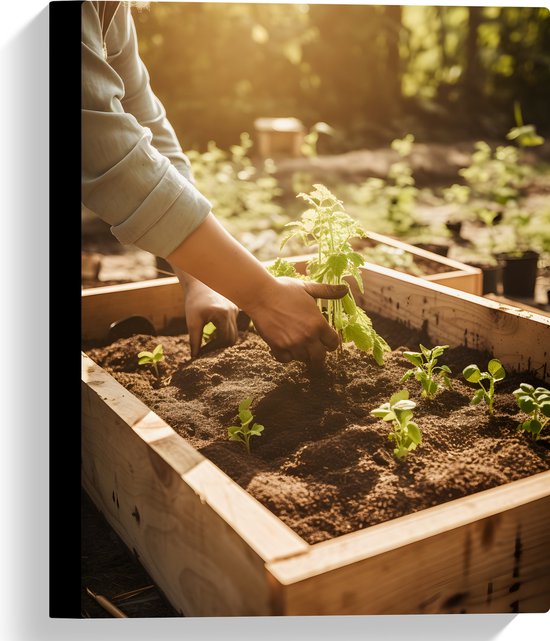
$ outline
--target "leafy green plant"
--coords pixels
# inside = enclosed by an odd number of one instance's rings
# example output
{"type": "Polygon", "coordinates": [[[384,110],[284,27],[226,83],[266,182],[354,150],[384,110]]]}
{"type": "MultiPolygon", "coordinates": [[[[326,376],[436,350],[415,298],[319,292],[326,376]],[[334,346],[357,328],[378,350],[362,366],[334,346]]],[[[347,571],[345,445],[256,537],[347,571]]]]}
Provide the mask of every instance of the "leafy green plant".
{"type": "Polygon", "coordinates": [[[268,271],[270,271],[274,276],[278,277],[283,276],[295,278],[305,278],[298,273],[294,265],[288,261],[279,257],[268,267],[268,271]]]}
{"type": "Polygon", "coordinates": [[[516,123],[516,127],[512,128],[507,134],[507,139],[516,142],[521,147],[529,147],[542,145],[544,142],[544,138],[537,134],[534,125],[529,124],[525,125],[524,122],[520,103],[515,100],[514,107],[514,115],[516,123]]]}
{"type": "Polygon", "coordinates": [[[543,387],[539,387],[535,388],[531,385],[523,383],[513,392],[519,408],[530,417],[521,423],[517,428],[531,434],[533,440],[539,440],[542,431],[550,419],[550,390],[543,387]]]}
{"type": "Polygon", "coordinates": [[[137,356],[139,360],[138,363],[140,365],[145,365],[149,364],[153,366],[155,373],[157,378],[160,378],[158,367],[159,362],[164,359],[163,345],[159,344],[154,348],[153,352],[148,351],[144,351],[140,352],[137,356]]]}
{"type": "Polygon", "coordinates": [[[405,351],[402,355],[415,366],[405,373],[400,382],[402,383],[408,380],[413,375],[421,384],[423,390],[422,396],[428,398],[433,398],[439,389],[443,389],[443,385],[436,379],[442,379],[444,386],[451,390],[451,383],[450,379],[451,371],[447,365],[437,366],[438,359],[449,346],[437,346],[432,349],[428,349],[420,343],[420,352],[405,351]]]}
{"type": "MultiPolygon", "coordinates": [[[[261,167],[256,167],[249,156],[253,143],[248,133],[241,133],[240,144],[231,146],[228,151],[219,148],[214,141],[209,141],[207,150],[203,153],[195,150],[185,151],[191,162],[196,187],[203,193],[207,195],[217,216],[234,236],[245,245],[253,241],[254,236],[273,229],[279,231],[289,219],[276,200],[283,192],[274,174],[275,168],[272,161],[266,160],[261,167]]],[[[254,253],[258,248],[248,247],[254,253]]]]}
{"type": "MultiPolygon", "coordinates": [[[[309,194],[301,193],[297,195],[307,202],[311,207],[301,215],[301,220],[286,224],[287,232],[282,241],[281,250],[290,238],[298,236],[305,246],[316,246],[318,254],[307,263],[307,278],[315,282],[330,284],[343,284],[345,277],[350,276],[354,278],[361,292],[363,292],[363,282],[359,268],[364,262],[363,257],[352,249],[350,238],[365,236],[364,232],[357,222],[346,213],[342,203],[323,184],[314,184],[314,190],[309,194]]],[[[385,351],[390,351],[388,344],[374,329],[371,320],[363,310],[357,306],[351,291],[340,300],[327,300],[325,312],[328,322],[338,333],[344,342],[352,342],[361,350],[372,354],[378,364],[383,365],[385,351]]],[[[287,268],[284,261],[278,263],[279,270],[287,268]]],[[[319,300],[319,308],[323,312],[323,301],[319,300]]]]}
{"type": "Polygon", "coordinates": [[[228,427],[228,432],[229,440],[241,442],[245,447],[250,455],[250,438],[253,436],[260,436],[264,430],[264,426],[255,422],[250,426],[253,420],[253,415],[250,409],[252,402],[252,398],[246,398],[239,403],[237,417],[241,424],[228,427]]]}
{"type": "Polygon", "coordinates": [[[476,405],[484,401],[488,405],[490,414],[493,414],[494,393],[495,383],[504,379],[507,373],[498,359],[491,359],[488,364],[488,371],[482,373],[479,367],[475,364],[468,365],[463,371],[464,378],[469,382],[478,384],[480,388],[475,393],[470,402],[471,405],[476,405]],[[488,381],[488,388],[484,385],[483,381],[488,381]]]}
{"type": "Polygon", "coordinates": [[[417,203],[419,191],[416,186],[409,160],[414,142],[413,134],[408,134],[401,139],[394,139],[391,144],[392,149],[398,153],[400,159],[390,165],[386,179],[370,177],[358,186],[348,186],[345,190],[349,197],[357,217],[365,223],[371,230],[403,236],[409,233],[411,229],[417,225],[414,213],[417,203]]]}
{"type": "Polygon", "coordinates": [[[409,394],[407,390],[402,390],[393,394],[388,401],[370,412],[373,416],[392,423],[393,431],[388,435],[388,439],[395,442],[394,455],[400,459],[404,458],[422,442],[422,434],[418,425],[411,420],[413,416],[413,410],[416,406],[415,402],[409,399],[409,394]]]}

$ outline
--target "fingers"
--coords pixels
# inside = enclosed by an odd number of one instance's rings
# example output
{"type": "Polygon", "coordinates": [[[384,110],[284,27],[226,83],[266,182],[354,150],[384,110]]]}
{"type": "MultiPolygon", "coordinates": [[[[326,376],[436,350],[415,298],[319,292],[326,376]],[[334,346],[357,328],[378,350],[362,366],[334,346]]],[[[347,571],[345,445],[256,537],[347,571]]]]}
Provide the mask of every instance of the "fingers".
{"type": "Polygon", "coordinates": [[[320,331],[319,338],[321,342],[328,351],[333,351],[337,349],[340,343],[340,339],[336,331],[333,329],[327,323],[322,326],[320,331]]]}
{"type": "Polygon", "coordinates": [[[238,330],[235,315],[225,315],[219,319],[212,319],[212,321],[216,327],[216,341],[220,347],[225,346],[230,346],[236,343],[238,336],[238,330]]]}
{"type": "Polygon", "coordinates": [[[347,284],[332,285],[320,283],[308,282],[304,282],[304,289],[311,297],[322,299],[338,299],[344,297],[349,291],[347,284]]]}
{"type": "Polygon", "coordinates": [[[273,348],[270,348],[270,352],[277,361],[285,364],[290,362],[295,359],[290,351],[273,348]]]}
{"type": "Polygon", "coordinates": [[[204,326],[210,321],[216,326],[215,343],[215,348],[227,347],[235,344],[238,338],[238,329],[236,319],[237,313],[226,312],[225,313],[203,314],[188,319],[188,325],[189,339],[192,358],[197,357],[200,353],[202,342],[204,326]]]}
{"type": "Polygon", "coordinates": [[[195,320],[188,319],[188,326],[189,340],[191,351],[191,355],[194,359],[198,355],[201,345],[202,341],[203,331],[204,324],[198,319],[193,319],[195,320]]]}

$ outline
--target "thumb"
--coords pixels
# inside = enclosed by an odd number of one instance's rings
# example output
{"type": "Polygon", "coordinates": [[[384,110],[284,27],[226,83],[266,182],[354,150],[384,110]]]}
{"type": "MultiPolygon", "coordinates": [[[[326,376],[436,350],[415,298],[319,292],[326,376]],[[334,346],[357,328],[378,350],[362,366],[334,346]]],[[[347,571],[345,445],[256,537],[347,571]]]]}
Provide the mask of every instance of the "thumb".
{"type": "Polygon", "coordinates": [[[312,297],[322,299],[339,299],[346,295],[349,291],[347,284],[332,285],[320,283],[309,282],[305,282],[304,287],[305,291],[312,297]]]}

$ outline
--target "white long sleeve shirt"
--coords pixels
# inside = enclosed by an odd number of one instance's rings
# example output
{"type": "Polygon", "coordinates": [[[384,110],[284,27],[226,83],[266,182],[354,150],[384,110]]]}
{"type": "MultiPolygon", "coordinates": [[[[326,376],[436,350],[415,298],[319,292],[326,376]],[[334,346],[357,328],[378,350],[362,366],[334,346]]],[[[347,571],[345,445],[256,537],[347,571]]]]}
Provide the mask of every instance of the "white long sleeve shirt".
{"type": "Polygon", "coordinates": [[[211,203],[193,186],[189,161],[183,152],[162,105],[151,89],[147,71],[139,56],[135,27],[128,2],[119,3],[105,34],[106,57],[102,29],[102,13],[98,2],[86,1],[82,3],[82,205],[111,225],[111,231],[122,244],[133,244],[158,256],[167,257],[210,213],[211,203]]]}

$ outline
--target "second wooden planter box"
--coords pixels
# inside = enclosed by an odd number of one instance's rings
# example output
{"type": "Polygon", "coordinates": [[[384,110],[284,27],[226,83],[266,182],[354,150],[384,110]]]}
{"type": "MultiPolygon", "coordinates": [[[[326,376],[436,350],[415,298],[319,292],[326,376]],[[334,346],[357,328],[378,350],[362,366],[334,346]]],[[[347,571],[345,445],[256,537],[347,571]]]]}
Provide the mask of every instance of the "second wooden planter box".
{"type": "MultiPolygon", "coordinates": [[[[154,579],[176,609],[187,616],[442,613],[465,612],[545,612],[550,604],[550,471],[469,496],[314,545],[305,542],[191,446],[166,423],[84,354],[83,358],[82,483],[91,498],[154,579]]],[[[393,319],[405,320],[412,327],[425,327],[433,342],[487,349],[509,369],[534,371],[542,380],[549,380],[550,319],[379,267],[371,266],[363,270],[365,307],[393,319]]],[[[112,321],[134,314],[146,315],[159,332],[175,317],[181,316],[183,302],[178,280],[173,278],[83,291],[83,340],[104,339],[112,321]]]]}

